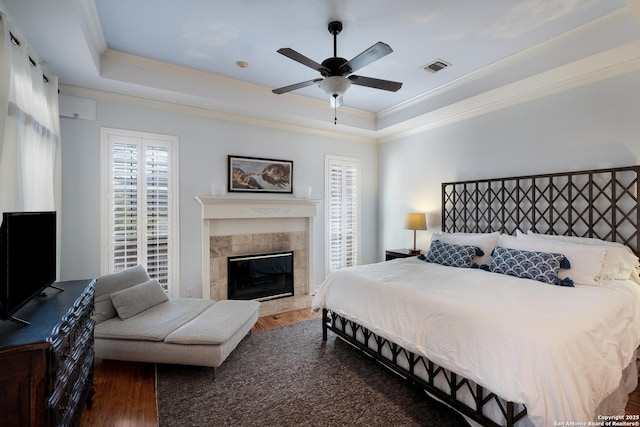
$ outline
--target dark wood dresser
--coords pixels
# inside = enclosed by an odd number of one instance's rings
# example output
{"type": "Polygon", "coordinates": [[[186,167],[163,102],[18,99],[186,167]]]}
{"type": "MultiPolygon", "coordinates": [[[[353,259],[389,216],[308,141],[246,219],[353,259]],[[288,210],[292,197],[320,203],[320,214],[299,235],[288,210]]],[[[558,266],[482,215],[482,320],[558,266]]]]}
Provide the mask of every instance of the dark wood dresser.
{"type": "Polygon", "coordinates": [[[28,321],[31,325],[21,325],[10,320],[0,321],[0,412],[3,426],[78,426],[85,404],[89,407],[92,403],[94,368],[93,331],[94,289],[92,279],[64,282],[59,282],[54,285],[64,290],[46,288],[43,296],[37,296],[16,313],[17,317],[28,321]]]}

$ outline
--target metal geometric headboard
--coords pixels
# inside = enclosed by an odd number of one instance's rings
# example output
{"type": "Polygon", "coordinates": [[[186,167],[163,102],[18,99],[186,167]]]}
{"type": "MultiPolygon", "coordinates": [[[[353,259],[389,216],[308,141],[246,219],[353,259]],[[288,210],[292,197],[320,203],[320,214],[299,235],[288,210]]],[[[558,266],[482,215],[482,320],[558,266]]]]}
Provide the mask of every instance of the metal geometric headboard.
{"type": "Polygon", "coordinates": [[[531,229],[538,233],[598,238],[626,244],[640,255],[640,211],[638,193],[640,166],[561,173],[446,183],[442,183],[442,226],[444,232],[489,232],[498,231],[512,235],[519,229],[525,232],[531,229]]]}

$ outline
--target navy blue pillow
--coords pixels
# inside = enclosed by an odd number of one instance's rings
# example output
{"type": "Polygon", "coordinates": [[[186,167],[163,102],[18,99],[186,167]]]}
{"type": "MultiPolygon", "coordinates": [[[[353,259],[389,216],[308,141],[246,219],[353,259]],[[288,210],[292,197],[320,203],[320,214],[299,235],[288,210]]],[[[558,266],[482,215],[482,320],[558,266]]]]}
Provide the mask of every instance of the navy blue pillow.
{"type": "Polygon", "coordinates": [[[420,256],[419,258],[431,263],[435,263],[448,266],[463,268],[469,268],[476,265],[471,263],[475,255],[481,256],[484,254],[479,248],[469,245],[458,245],[445,243],[438,240],[432,240],[427,256],[420,256]]]}
{"type": "Polygon", "coordinates": [[[573,287],[573,282],[570,278],[560,279],[558,273],[562,265],[564,265],[563,260],[566,259],[564,255],[544,252],[519,250],[497,246],[493,252],[489,271],[502,274],[523,278],[536,280],[541,282],[564,286],[568,286],[573,287]]]}

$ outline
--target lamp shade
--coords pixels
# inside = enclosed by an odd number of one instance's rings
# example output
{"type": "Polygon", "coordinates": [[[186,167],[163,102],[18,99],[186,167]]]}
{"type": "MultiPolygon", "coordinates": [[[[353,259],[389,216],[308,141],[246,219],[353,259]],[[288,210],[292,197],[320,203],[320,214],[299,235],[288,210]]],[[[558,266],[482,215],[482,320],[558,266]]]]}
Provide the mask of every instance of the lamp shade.
{"type": "Polygon", "coordinates": [[[426,215],[423,213],[408,213],[406,217],[405,228],[412,230],[427,230],[426,215]]]}
{"type": "Polygon", "coordinates": [[[340,96],[344,94],[351,84],[351,80],[347,78],[340,76],[329,76],[319,82],[319,87],[328,95],[334,97],[340,96]]]}

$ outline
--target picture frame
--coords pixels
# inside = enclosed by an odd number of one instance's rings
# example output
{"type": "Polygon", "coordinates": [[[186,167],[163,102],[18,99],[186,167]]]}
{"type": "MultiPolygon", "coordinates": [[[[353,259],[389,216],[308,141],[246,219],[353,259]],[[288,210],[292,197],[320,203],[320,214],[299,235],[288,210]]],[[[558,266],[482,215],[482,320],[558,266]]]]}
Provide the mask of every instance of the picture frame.
{"type": "Polygon", "coordinates": [[[292,193],[293,183],[293,161],[275,159],[229,155],[228,158],[228,192],[257,193],[292,193]]]}

